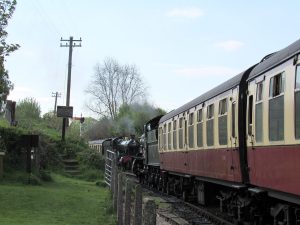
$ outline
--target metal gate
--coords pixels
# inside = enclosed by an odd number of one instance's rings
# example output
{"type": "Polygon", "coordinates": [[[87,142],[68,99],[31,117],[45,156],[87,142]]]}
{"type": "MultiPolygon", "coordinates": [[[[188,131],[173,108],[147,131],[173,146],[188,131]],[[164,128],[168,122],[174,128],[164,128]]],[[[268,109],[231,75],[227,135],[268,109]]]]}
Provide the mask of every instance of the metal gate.
{"type": "Polygon", "coordinates": [[[116,156],[115,152],[108,150],[106,150],[105,170],[105,182],[113,191],[113,183],[114,173],[116,172],[115,167],[116,169],[116,156]]]}

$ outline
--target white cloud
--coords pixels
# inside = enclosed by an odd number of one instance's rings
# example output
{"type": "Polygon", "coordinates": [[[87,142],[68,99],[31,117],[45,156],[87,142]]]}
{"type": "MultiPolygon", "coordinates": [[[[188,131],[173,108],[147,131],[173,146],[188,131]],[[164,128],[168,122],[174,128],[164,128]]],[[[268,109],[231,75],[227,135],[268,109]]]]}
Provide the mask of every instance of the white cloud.
{"type": "Polygon", "coordinates": [[[210,77],[215,76],[213,77],[224,76],[233,76],[239,73],[241,71],[236,69],[220,66],[202,66],[204,67],[188,68],[178,69],[174,70],[174,73],[182,76],[197,77],[210,77]]]}
{"type": "Polygon", "coordinates": [[[243,46],[244,46],[244,43],[239,41],[233,40],[227,40],[229,41],[220,42],[215,44],[215,47],[221,48],[225,50],[226,51],[235,51],[239,49],[243,46]]]}
{"type": "Polygon", "coordinates": [[[176,17],[193,18],[197,18],[203,16],[203,13],[201,9],[194,7],[190,8],[188,8],[182,9],[176,8],[169,11],[168,11],[166,15],[169,17],[176,17]]]}

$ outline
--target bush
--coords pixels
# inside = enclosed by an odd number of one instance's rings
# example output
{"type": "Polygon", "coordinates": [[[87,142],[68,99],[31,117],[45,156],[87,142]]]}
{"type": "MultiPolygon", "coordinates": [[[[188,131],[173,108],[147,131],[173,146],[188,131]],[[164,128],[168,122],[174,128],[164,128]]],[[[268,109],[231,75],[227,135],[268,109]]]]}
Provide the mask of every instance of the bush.
{"type": "Polygon", "coordinates": [[[25,153],[22,149],[21,140],[21,135],[25,134],[24,130],[13,127],[0,127],[0,151],[4,151],[5,155],[4,160],[5,168],[12,168],[16,169],[25,168],[25,153]]]}
{"type": "Polygon", "coordinates": [[[42,183],[40,179],[40,178],[33,174],[31,174],[29,178],[29,179],[28,183],[32,185],[41,185],[42,183]]]}
{"type": "Polygon", "coordinates": [[[42,170],[39,172],[39,178],[43,181],[49,182],[54,180],[52,178],[50,172],[51,171],[42,170]]]}
{"type": "Polygon", "coordinates": [[[89,149],[84,151],[79,154],[78,155],[79,161],[87,166],[87,167],[100,170],[104,170],[105,162],[105,160],[101,154],[92,149],[89,149]]]}
{"type": "Polygon", "coordinates": [[[99,180],[103,180],[104,176],[103,177],[103,172],[99,170],[87,167],[88,166],[83,166],[79,169],[81,170],[81,175],[78,176],[78,178],[83,179],[87,181],[91,181],[93,182],[99,180]]]}
{"type": "Polygon", "coordinates": [[[10,182],[15,182],[24,184],[35,185],[41,185],[42,183],[40,179],[36,175],[32,174],[30,174],[22,172],[18,172],[18,173],[9,178],[10,182]]]}

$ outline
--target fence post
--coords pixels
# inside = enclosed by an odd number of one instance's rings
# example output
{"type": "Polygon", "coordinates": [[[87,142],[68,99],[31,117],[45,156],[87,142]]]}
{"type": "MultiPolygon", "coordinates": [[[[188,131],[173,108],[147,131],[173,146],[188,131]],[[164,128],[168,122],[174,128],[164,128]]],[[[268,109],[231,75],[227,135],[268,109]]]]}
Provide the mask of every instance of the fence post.
{"type": "Polygon", "coordinates": [[[144,208],[143,215],[143,219],[144,223],[142,224],[147,225],[156,225],[156,206],[154,200],[147,200],[147,201],[144,208]]]}
{"type": "Polygon", "coordinates": [[[131,208],[131,184],[129,180],[130,179],[126,179],[125,196],[125,214],[124,225],[130,225],[131,208]]]}
{"type": "Polygon", "coordinates": [[[121,173],[119,173],[118,178],[118,198],[117,203],[118,201],[117,208],[117,217],[118,223],[116,224],[120,225],[123,225],[123,174],[121,173]]]}
{"type": "Polygon", "coordinates": [[[113,208],[115,212],[117,211],[117,207],[118,195],[118,171],[116,166],[115,165],[114,178],[114,184],[113,199],[113,208]]]}
{"type": "Polygon", "coordinates": [[[135,199],[134,214],[134,218],[133,225],[141,225],[142,223],[142,189],[140,184],[137,184],[135,188],[135,199]]]}

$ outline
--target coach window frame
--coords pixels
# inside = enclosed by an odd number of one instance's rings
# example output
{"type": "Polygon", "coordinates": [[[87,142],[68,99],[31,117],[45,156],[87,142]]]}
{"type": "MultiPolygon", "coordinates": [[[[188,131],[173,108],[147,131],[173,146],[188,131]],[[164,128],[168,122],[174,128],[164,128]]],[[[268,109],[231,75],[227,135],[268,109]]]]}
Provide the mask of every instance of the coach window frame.
{"type": "Polygon", "coordinates": [[[167,151],[167,123],[165,122],[163,126],[163,141],[164,145],[163,146],[164,151],[167,151]]]}
{"type": "Polygon", "coordinates": [[[285,88],[285,71],[280,72],[270,77],[269,84],[269,100],[268,98],[269,110],[268,114],[269,116],[269,122],[268,126],[269,132],[269,141],[271,142],[284,141],[285,124],[284,117],[284,110],[285,102],[284,98],[285,88]],[[280,116],[280,112],[281,114],[283,116],[280,116]],[[280,102],[281,100],[282,98],[282,102],[280,102]],[[281,79],[278,78],[280,77],[281,79]]]}
{"type": "Polygon", "coordinates": [[[219,145],[227,145],[228,143],[228,123],[227,125],[228,119],[228,99],[226,98],[222,98],[224,99],[219,100],[218,121],[218,137],[219,145]],[[224,120],[226,121],[223,121],[224,120]]]}
{"type": "Polygon", "coordinates": [[[210,147],[214,146],[214,110],[214,103],[212,103],[207,106],[206,127],[206,143],[208,147],[210,147]]]}
{"type": "Polygon", "coordinates": [[[171,133],[172,135],[171,130],[172,132],[171,126],[171,122],[168,122],[168,147],[167,145],[168,149],[168,150],[172,150],[171,143],[172,143],[171,140],[171,133]]]}
{"type": "Polygon", "coordinates": [[[231,137],[235,139],[236,137],[236,105],[237,107],[236,101],[233,101],[231,104],[231,137]]]}
{"type": "Polygon", "coordinates": [[[159,148],[162,152],[163,150],[163,128],[161,125],[159,128],[159,148]]]}
{"type": "Polygon", "coordinates": [[[201,108],[197,110],[197,146],[199,147],[203,147],[203,108],[201,108]],[[199,133],[200,129],[201,131],[200,136],[199,133]]]}
{"type": "Polygon", "coordinates": [[[195,119],[194,114],[195,114],[194,112],[190,112],[188,115],[188,147],[190,148],[194,148],[194,117],[195,119]]]}
{"type": "Polygon", "coordinates": [[[255,107],[254,111],[255,115],[254,121],[255,125],[254,134],[255,132],[255,141],[259,143],[263,142],[264,131],[263,128],[263,113],[264,105],[263,107],[264,94],[264,90],[265,86],[264,82],[265,78],[263,75],[262,77],[256,80],[255,85],[255,96],[256,94],[255,103],[255,107]]]}
{"type": "Polygon", "coordinates": [[[173,150],[176,150],[177,148],[177,121],[174,117],[173,124],[172,135],[172,139],[173,143],[172,144],[173,150]]]}
{"type": "Polygon", "coordinates": [[[295,77],[294,94],[294,103],[295,107],[294,108],[294,131],[295,139],[298,140],[300,139],[300,64],[297,64],[295,67],[295,77]],[[298,99],[298,103],[297,105],[297,101],[298,99]],[[298,114],[298,118],[297,116],[298,114]]]}
{"type": "Polygon", "coordinates": [[[254,105],[253,99],[253,95],[250,95],[248,98],[248,118],[247,116],[248,122],[248,136],[254,137],[253,136],[253,103],[254,105]]]}
{"type": "Polygon", "coordinates": [[[183,130],[184,126],[184,118],[183,114],[180,118],[179,116],[179,121],[178,136],[178,149],[183,149],[184,147],[184,134],[183,136],[184,128],[183,130]]]}

